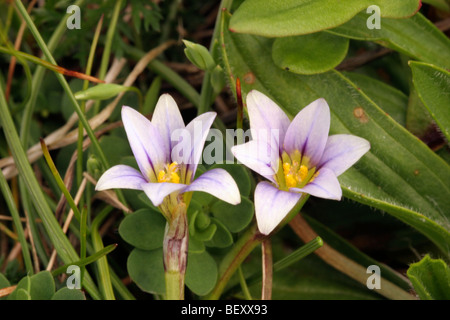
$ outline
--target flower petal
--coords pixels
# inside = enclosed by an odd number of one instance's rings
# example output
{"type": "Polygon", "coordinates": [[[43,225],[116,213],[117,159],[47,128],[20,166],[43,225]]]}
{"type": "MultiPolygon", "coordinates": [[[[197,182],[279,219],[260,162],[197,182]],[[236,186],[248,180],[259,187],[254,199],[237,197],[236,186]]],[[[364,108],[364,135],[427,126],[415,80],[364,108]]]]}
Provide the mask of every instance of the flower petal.
{"type": "Polygon", "coordinates": [[[300,193],[291,192],[279,190],[270,183],[265,181],[259,183],[256,187],[254,196],[255,206],[255,213],[259,231],[263,234],[267,235],[271,233],[286,216],[294,207],[302,196],[300,193]]]}
{"type": "Polygon", "coordinates": [[[278,162],[279,157],[278,150],[273,150],[270,145],[262,141],[252,140],[252,141],[239,145],[231,147],[231,152],[237,160],[252,170],[263,176],[269,180],[275,183],[274,176],[276,173],[278,162]]]}
{"type": "Polygon", "coordinates": [[[167,183],[163,182],[161,183],[147,183],[142,185],[142,188],[147,196],[152,202],[154,206],[159,206],[163,202],[164,198],[174,192],[181,191],[187,187],[183,184],[171,183],[167,183]]]}
{"type": "Polygon", "coordinates": [[[141,185],[147,183],[145,179],[139,171],[129,166],[125,165],[116,165],[107,170],[100,178],[97,183],[95,189],[99,191],[110,189],[133,189],[142,190],[141,185]]]}
{"type": "Polygon", "coordinates": [[[238,187],[236,183],[230,174],[224,169],[217,168],[207,171],[193,181],[183,192],[194,191],[201,191],[206,192],[224,201],[234,205],[239,204],[241,200],[240,193],[238,187]]]}
{"type": "Polygon", "coordinates": [[[326,168],[322,168],[319,172],[318,176],[314,180],[302,188],[291,188],[290,191],[301,192],[307,193],[313,196],[326,199],[340,200],[342,196],[342,190],[340,186],[339,182],[336,176],[332,170],[326,168]]]}
{"type": "Polygon", "coordinates": [[[370,143],[364,139],[353,135],[343,134],[333,135],[329,137],[322,157],[318,166],[319,170],[322,168],[326,168],[331,169],[338,177],[360,159],[370,148],[370,143]]]}
{"type": "MultiPolygon", "coordinates": [[[[291,122],[285,113],[277,104],[264,94],[256,90],[253,90],[248,93],[246,100],[252,134],[255,130],[258,136],[264,135],[268,136],[268,134],[277,135],[278,146],[281,153],[286,130],[291,122]],[[257,132],[262,131],[263,133],[257,132]]],[[[252,139],[257,140],[256,135],[252,139]]]]}
{"type": "Polygon", "coordinates": [[[142,173],[145,177],[154,176],[169,162],[169,152],[168,145],[166,145],[161,137],[157,128],[145,117],[130,107],[124,106],[122,109],[122,119],[124,126],[130,145],[139,167],[142,173]]]}
{"type": "Polygon", "coordinates": [[[165,145],[169,146],[169,150],[172,150],[172,144],[171,135],[175,130],[185,128],[184,122],[178,107],[174,99],[168,94],[162,94],[159,99],[154,110],[151,122],[159,131],[165,145]]]}
{"type": "Polygon", "coordinates": [[[320,98],[311,103],[299,112],[292,122],[287,130],[284,142],[284,148],[287,153],[292,154],[296,149],[301,153],[302,157],[307,156],[310,161],[310,167],[316,166],[319,162],[321,158],[328,138],[328,134],[330,126],[330,111],[327,102],[322,98],[320,98]]]}
{"type": "MultiPolygon", "coordinates": [[[[190,148],[188,148],[188,154],[182,156],[184,157],[177,162],[187,164],[187,171],[189,171],[192,177],[194,176],[198,165],[201,159],[204,145],[211,126],[216,116],[216,112],[207,112],[200,115],[191,121],[186,127],[187,132],[190,138],[190,148]]],[[[190,183],[187,180],[186,183],[190,183]]]]}

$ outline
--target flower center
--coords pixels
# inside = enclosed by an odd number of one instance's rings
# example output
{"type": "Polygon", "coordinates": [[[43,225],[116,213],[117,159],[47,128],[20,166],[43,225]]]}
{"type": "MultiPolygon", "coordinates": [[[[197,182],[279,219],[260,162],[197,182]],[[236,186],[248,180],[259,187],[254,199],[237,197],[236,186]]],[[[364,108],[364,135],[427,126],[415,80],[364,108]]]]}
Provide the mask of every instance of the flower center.
{"type": "Polygon", "coordinates": [[[177,162],[173,162],[168,166],[167,166],[165,170],[160,170],[157,178],[159,183],[163,182],[178,183],[180,182],[180,177],[178,173],[179,169],[178,164],[177,162]]]}
{"type": "Polygon", "coordinates": [[[303,188],[306,184],[311,182],[318,176],[319,172],[316,172],[316,168],[309,168],[309,160],[304,157],[302,158],[299,152],[297,151],[290,156],[285,152],[283,152],[280,162],[282,165],[279,169],[275,177],[281,189],[288,190],[293,187],[298,188],[303,188]]]}

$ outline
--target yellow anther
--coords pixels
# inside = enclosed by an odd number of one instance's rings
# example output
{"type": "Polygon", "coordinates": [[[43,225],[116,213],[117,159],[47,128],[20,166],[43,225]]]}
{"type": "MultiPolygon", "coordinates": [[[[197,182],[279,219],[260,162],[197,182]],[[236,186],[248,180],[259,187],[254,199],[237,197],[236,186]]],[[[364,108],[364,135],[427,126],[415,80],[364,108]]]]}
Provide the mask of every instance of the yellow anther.
{"type": "Polygon", "coordinates": [[[295,187],[296,186],[298,181],[297,180],[292,174],[288,174],[285,176],[286,186],[289,188],[295,187]]]}
{"type": "Polygon", "coordinates": [[[290,172],[291,166],[289,163],[285,162],[284,164],[283,162],[283,170],[285,175],[286,175],[290,172]]]}
{"type": "Polygon", "coordinates": [[[304,180],[307,177],[309,169],[308,171],[308,169],[305,165],[301,165],[299,170],[298,172],[299,180],[300,182],[304,180]]]}
{"type": "Polygon", "coordinates": [[[159,183],[164,182],[178,183],[180,182],[180,178],[177,172],[178,170],[178,164],[177,162],[173,162],[168,166],[166,170],[160,170],[157,178],[159,183]]]}

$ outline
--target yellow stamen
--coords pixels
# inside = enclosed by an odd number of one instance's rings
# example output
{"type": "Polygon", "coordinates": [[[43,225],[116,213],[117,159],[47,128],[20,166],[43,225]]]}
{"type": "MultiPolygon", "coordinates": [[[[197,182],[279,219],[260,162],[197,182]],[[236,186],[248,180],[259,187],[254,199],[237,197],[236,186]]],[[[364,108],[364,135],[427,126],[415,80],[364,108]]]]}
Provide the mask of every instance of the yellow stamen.
{"type": "Polygon", "coordinates": [[[178,170],[178,164],[177,162],[173,162],[168,166],[166,170],[160,170],[158,174],[158,181],[159,183],[163,182],[178,183],[180,182],[180,177],[177,172],[178,170]]]}
{"type": "Polygon", "coordinates": [[[317,171],[312,177],[309,182],[313,182],[315,178],[319,175],[319,171],[317,171]]]}
{"type": "Polygon", "coordinates": [[[308,171],[308,169],[305,165],[301,165],[299,171],[298,170],[299,181],[301,182],[307,177],[309,169],[308,171]]]}

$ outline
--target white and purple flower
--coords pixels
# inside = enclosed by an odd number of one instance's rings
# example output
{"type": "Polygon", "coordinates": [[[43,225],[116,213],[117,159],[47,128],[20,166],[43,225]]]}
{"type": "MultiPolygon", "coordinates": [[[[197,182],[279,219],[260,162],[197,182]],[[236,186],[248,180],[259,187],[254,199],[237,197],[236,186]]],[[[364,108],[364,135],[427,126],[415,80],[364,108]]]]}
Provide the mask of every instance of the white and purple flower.
{"type": "Polygon", "coordinates": [[[369,142],[362,138],[347,134],[340,134],[329,136],[330,120],[330,112],[327,102],[322,98],[313,102],[301,110],[291,122],[287,116],[276,103],[260,92],[253,90],[247,96],[247,106],[253,140],[244,144],[232,147],[232,153],[240,162],[269,180],[258,183],[254,193],[255,211],[259,231],[266,235],[270,234],[295,206],[304,194],[309,194],[320,198],[340,200],[342,196],[342,191],[337,177],[344,172],[360,159],[370,148],[369,142]]]}
{"type": "Polygon", "coordinates": [[[170,219],[172,209],[176,204],[178,195],[194,191],[201,191],[209,193],[222,200],[232,204],[240,204],[240,194],[236,183],[228,172],[222,169],[213,169],[206,172],[194,180],[195,173],[199,162],[207,135],[216,115],[214,112],[207,112],[193,119],[186,127],[175,100],[169,95],[164,93],[160,98],[155,108],[151,121],[130,107],[124,106],[121,113],[124,126],[130,145],[140,171],[126,165],[117,165],[107,170],[100,178],[96,186],[97,191],[116,188],[143,190],[154,205],[159,207],[165,216],[170,219]],[[174,135],[183,137],[183,141],[173,140],[174,135]]]}

